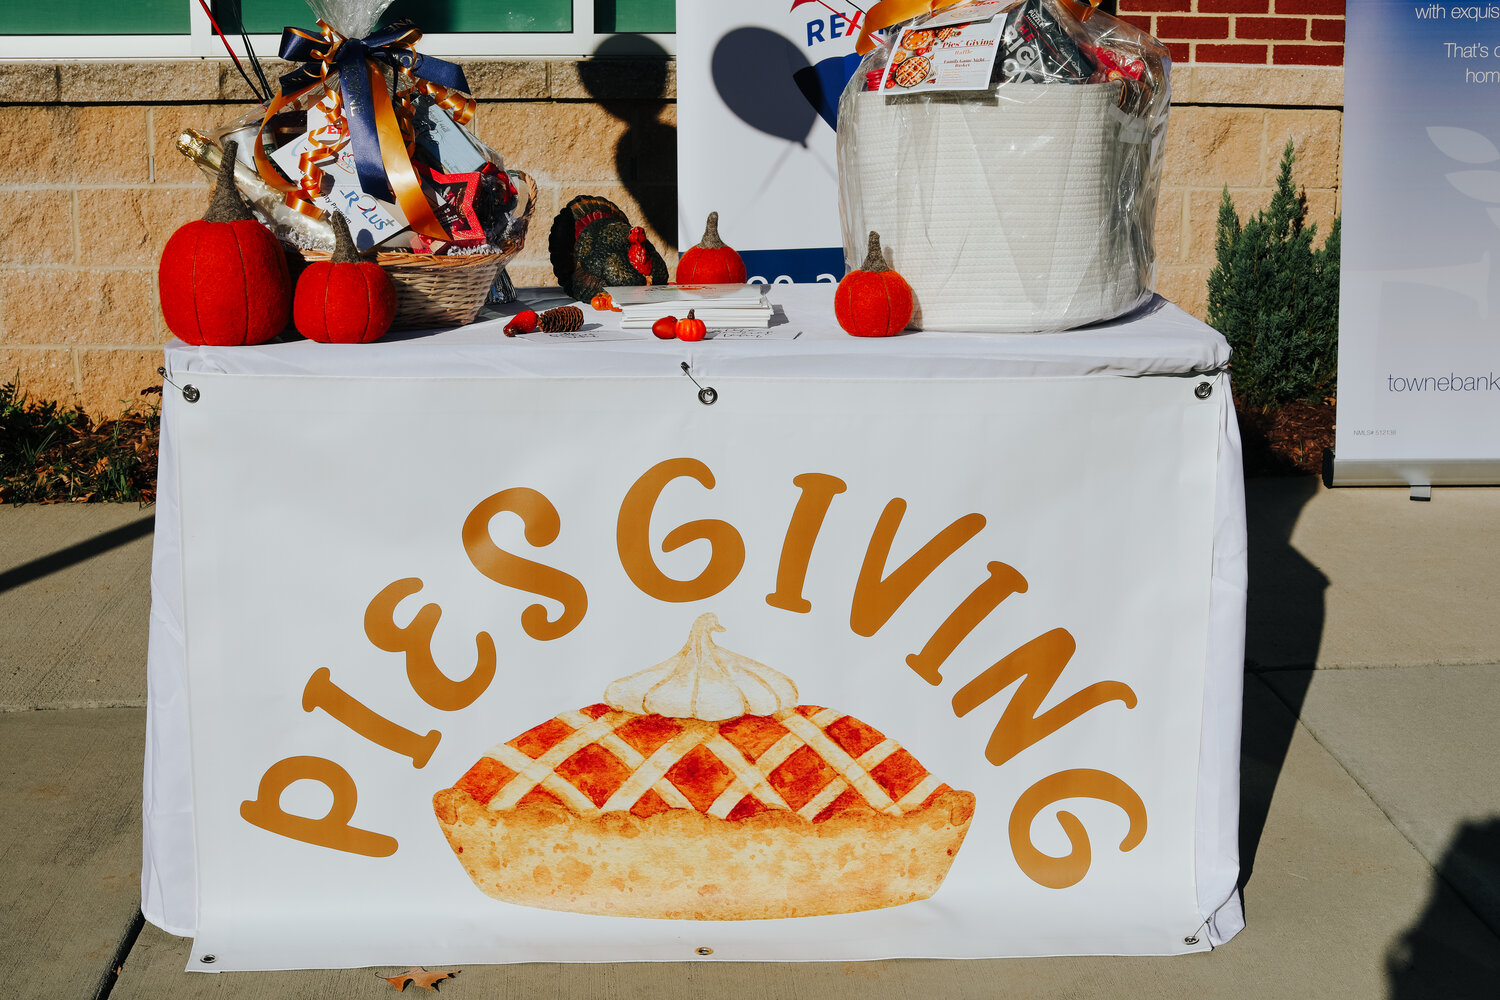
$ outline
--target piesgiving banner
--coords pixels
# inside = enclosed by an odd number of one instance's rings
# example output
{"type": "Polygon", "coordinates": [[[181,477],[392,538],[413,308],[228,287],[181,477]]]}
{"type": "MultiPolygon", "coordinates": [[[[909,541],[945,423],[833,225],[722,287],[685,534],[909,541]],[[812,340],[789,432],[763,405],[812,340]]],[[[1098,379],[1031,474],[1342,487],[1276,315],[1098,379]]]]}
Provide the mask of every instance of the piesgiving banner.
{"type": "Polygon", "coordinates": [[[1343,136],[1342,246],[1337,433],[1334,478],[1340,484],[1500,483],[1500,290],[1495,283],[1500,256],[1500,139],[1494,109],[1500,89],[1500,6],[1366,0],[1348,5],[1343,136]]]}
{"type": "Polygon", "coordinates": [[[1204,792],[1205,682],[1218,446],[1227,382],[1206,402],[1178,378],[927,380],[715,379],[718,403],[703,407],[679,378],[415,379],[248,377],[194,372],[201,399],[176,413],[198,903],[193,968],[216,970],[524,961],[812,960],[1195,951],[1210,946],[1205,927],[1221,903],[1234,908],[1233,867],[1205,913],[1200,874],[1227,834],[1203,822],[1238,792],[1230,779],[1204,792]]]}
{"type": "Polygon", "coordinates": [[[839,0],[747,0],[731,7],[713,3],[680,4],[677,13],[679,244],[683,250],[700,242],[708,212],[718,211],[720,235],[744,257],[751,282],[836,282],[846,270],[839,214],[835,136],[838,99],[859,61],[853,50],[863,11],[839,0]]]}

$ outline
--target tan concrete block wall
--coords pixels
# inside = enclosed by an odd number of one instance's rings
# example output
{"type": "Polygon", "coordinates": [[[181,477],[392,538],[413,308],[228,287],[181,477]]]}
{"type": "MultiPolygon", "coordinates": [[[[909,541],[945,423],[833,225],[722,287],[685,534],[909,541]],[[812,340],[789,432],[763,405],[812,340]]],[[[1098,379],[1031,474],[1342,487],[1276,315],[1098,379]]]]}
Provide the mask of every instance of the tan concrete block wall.
{"type": "MultiPolygon", "coordinates": [[[[155,271],[160,249],[175,227],[202,214],[208,182],[172,145],[182,126],[212,127],[238,119],[254,107],[232,67],[209,60],[162,64],[0,64],[0,92],[33,94],[33,103],[0,106],[0,216],[7,220],[8,239],[0,240],[0,381],[19,375],[30,395],[81,405],[94,416],[112,416],[158,380],[159,348],[168,338],[157,305],[155,271]]],[[[675,267],[676,125],[674,64],[626,59],[617,63],[508,59],[464,62],[479,103],[475,132],[538,182],[540,195],[527,248],[510,269],[518,284],[553,284],[546,243],[551,218],[569,199],[584,192],[612,198],[647,231],[675,267]]],[[[1338,210],[1342,72],[1339,68],[1178,65],[1174,70],[1174,99],[1157,220],[1158,290],[1198,316],[1204,313],[1220,191],[1227,184],[1243,216],[1265,206],[1287,135],[1298,142],[1297,182],[1306,188],[1321,233],[1338,210]]]]}
{"type": "Polygon", "coordinates": [[[1274,189],[1283,148],[1290,137],[1295,144],[1294,184],[1307,191],[1310,219],[1317,227],[1320,243],[1340,210],[1343,73],[1341,68],[1205,66],[1174,66],[1173,99],[1157,214],[1157,291],[1201,319],[1207,314],[1207,278],[1214,265],[1218,210],[1226,185],[1241,220],[1265,208],[1274,189]]]}
{"type": "MultiPolygon", "coordinates": [[[[28,395],[81,405],[93,416],[114,416],[156,382],[160,346],[168,339],[157,301],[156,266],[162,247],[176,227],[203,214],[209,192],[206,178],[174,148],[182,127],[211,128],[239,119],[255,109],[250,93],[228,62],[192,60],[161,63],[0,63],[0,93],[29,95],[32,103],[0,105],[0,215],[9,235],[0,242],[0,382],[18,377],[28,395]]],[[[540,194],[528,247],[510,269],[518,284],[553,284],[546,237],[552,216],[575,194],[592,193],[612,198],[640,223],[675,266],[675,68],[669,60],[598,61],[497,59],[464,61],[479,106],[475,131],[538,182],[540,194]]],[[[266,69],[272,79],[285,68],[271,60],[266,69]]]]}

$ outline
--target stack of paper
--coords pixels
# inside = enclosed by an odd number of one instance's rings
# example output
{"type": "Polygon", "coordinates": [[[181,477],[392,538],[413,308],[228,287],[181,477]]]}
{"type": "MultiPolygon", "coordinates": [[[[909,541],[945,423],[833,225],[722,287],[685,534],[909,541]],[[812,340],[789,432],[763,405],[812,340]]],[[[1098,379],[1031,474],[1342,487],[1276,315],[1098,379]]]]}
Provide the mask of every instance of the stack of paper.
{"type": "Polygon", "coordinates": [[[622,312],[621,327],[626,330],[649,329],[656,320],[669,315],[684,319],[690,310],[709,327],[756,328],[769,327],[773,311],[766,295],[767,286],[760,284],[697,284],[611,287],[605,289],[622,312]]]}

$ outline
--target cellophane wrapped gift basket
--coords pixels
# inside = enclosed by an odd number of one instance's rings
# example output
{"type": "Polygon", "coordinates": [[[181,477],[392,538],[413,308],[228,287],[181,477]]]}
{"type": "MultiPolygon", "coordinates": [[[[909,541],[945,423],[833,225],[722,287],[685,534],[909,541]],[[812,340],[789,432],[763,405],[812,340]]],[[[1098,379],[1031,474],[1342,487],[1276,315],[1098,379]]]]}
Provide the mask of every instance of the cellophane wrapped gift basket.
{"type": "Polygon", "coordinates": [[[840,99],[837,155],[845,256],[850,268],[859,266],[871,231],[878,232],[889,263],[907,279],[915,295],[914,328],[1013,333],[1058,331],[1121,315],[1150,298],[1154,277],[1153,225],[1169,106],[1169,57],[1164,45],[1137,28],[1077,0],[969,0],[945,5],[913,4],[922,14],[886,29],[883,41],[865,33],[859,43],[866,56],[840,99]]]}
{"type": "Polygon", "coordinates": [[[507,169],[502,156],[466,128],[476,109],[461,67],[415,51],[422,33],[409,20],[376,27],[392,0],[308,0],[317,25],[284,30],[279,55],[298,66],[264,89],[265,103],[243,118],[205,131],[185,129],[177,146],[210,174],[216,174],[226,149],[237,149],[232,179],[256,218],[308,262],[327,261],[335,248],[333,212],[345,217],[357,249],[377,261],[397,289],[394,328],[440,327],[470,323],[486,301],[514,297],[503,266],[522,249],[537,196],[536,183],[525,173],[507,169]]]}

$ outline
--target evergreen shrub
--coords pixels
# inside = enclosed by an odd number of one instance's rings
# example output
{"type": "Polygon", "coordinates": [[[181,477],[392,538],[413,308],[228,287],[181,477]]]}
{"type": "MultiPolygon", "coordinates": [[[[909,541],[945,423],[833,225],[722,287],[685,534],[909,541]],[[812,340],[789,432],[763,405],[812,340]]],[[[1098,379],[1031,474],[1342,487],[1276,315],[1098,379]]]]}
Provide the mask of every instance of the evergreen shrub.
{"type": "Polygon", "coordinates": [[[1208,279],[1208,323],[1223,334],[1232,349],[1230,367],[1235,393],[1245,404],[1264,409],[1295,401],[1320,401],[1336,391],[1340,243],[1340,219],[1335,217],[1323,247],[1315,250],[1316,224],[1308,224],[1306,194],[1296,192],[1292,179],[1294,144],[1288,139],[1281,161],[1276,187],[1268,207],[1242,224],[1226,185],[1222,196],[1217,223],[1216,264],[1208,279]]]}

